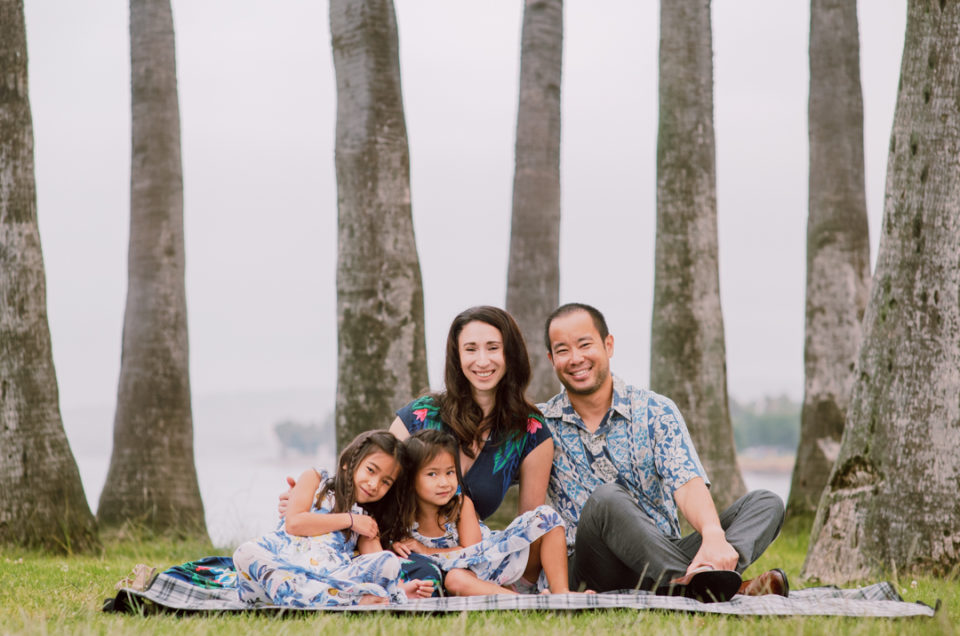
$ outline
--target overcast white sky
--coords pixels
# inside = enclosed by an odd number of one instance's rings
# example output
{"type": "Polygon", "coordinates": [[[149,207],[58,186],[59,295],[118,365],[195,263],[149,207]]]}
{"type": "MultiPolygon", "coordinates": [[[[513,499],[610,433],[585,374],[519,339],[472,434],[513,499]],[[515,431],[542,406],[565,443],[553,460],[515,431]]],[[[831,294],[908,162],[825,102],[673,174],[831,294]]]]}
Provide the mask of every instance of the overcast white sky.
{"type": "MultiPolygon", "coordinates": [[[[335,86],[326,2],[319,0],[173,0],[182,125],[191,378],[194,394],[336,386],[336,187],[334,169],[335,86]]],[[[27,0],[26,10],[40,228],[46,267],[49,319],[63,408],[115,403],[126,285],[130,149],[128,10],[126,0],[27,0]]],[[[808,3],[801,0],[713,0],[713,16],[721,291],[726,331],[729,391],[738,400],[779,393],[802,396],[807,165],[808,3]]],[[[471,304],[504,305],[509,234],[522,1],[467,3],[445,0],[397,0],[403,91],[411,154],[413,216],[425,289],[428,357],[434,388],[441,383],[444,336],[453,316],[471,304]]],[[[567,0],[564,17],[561,273],[561,302],[586,301],[604,310],[616,339],[615,371],[636,385],[648,383],[655,216],[658,7],[652,0],[567,0]]],[[[872,0],[859,2],[867,183],[872,259],[876,257],[887,156],[905,24],[905,0],[872,0]]]]}

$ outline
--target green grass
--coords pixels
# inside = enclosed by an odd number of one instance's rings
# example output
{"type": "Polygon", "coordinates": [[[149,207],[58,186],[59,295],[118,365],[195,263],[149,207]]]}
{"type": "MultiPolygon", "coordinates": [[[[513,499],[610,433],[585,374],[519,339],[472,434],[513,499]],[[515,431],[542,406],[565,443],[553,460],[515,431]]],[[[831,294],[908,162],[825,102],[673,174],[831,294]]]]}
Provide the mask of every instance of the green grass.
{"type": "MultiPolygon", "coordinates": [[[[139,616],[103,614],[100,610],[103,600],[114,594],[114,583],[128,575],[135,564],[144,563],[162,568],[210,554],[222,553],[203,543],[128,540],[107,542],[102,554],[65,557],[8,548],[0,552],[0,634],[124,634],[128,633],[159,634],[368,634],[432,636],[443,634],[499,634],[508,632],[513,636],[540,634],[575,635],[625,632],[684,634],[815,634],[880,636],[907,633],[930,634],[954,634],[960,621],[960,583],[955,576],[948,580],[907,576],[895,582],[904,599],[932,604],[941,599],[944,605],[934,619],[862,619],[829,617],[787,618],[731,617],[631,610],[551,613],[527,612],[476,612],[437,616],[315,614],[284,617],[251,614],[177,617],[167,615],[139,616]]],[[[796,586],[806,547],[809,524],[801,520],[788,523],[782,535],[746,576],[775,566],[785,569],[796,586]]]]}

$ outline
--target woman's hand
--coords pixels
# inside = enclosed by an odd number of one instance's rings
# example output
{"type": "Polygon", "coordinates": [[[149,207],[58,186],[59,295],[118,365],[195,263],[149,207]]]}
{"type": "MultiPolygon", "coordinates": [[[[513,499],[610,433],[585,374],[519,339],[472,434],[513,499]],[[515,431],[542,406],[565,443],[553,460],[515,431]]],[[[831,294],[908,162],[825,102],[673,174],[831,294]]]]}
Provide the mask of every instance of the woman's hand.
{"type": "Polygon", "coordinates": [[[377,538],[379,535],[379,529],[376,520],[371,516],[359,514],[349,513],[352,521],[352,526],[346,529],[357,533],[358,535],[370,538],[377,538]]]}
{"type": "Polygon", "coordinates": [[[391,546],[394,552],[403,558],[408,558],[410,554],[414,552],[422,554],[427,554],[427,547],[415,539],[409,538],[404,540],[395,542],[391,546]]]}

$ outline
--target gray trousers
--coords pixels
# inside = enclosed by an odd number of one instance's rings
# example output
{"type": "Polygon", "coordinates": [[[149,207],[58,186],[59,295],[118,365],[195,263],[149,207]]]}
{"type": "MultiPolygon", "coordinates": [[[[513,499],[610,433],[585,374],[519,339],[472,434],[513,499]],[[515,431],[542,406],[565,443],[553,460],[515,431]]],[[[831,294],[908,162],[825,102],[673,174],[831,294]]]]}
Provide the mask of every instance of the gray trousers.
{"type": "MultiPolygon", "coordinates": [[[[582,586],[600,592],[621,589],[652,589],[684,574],[701,546],[701,535],[696,532],[679,539],[666,536],[636,503],[628,491],[616,484],[604,484],[597,488],[584,505],[578,525],[574,553],[570,556],[569,571],[570,588],[575,591],[582,586]]],[[[784,519],[783,501],[771,491],[759,490],[746,494],[718,516],[727,540],[740,554],[736,570],[742,572],[759,557],[779,533],[784,519]]]]}

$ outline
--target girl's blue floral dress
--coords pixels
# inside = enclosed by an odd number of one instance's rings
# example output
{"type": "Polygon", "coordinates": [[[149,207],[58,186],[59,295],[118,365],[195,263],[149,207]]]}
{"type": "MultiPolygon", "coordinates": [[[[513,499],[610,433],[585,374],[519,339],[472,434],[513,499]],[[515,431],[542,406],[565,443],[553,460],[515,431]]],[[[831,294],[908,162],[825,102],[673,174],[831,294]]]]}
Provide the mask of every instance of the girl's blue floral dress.
{"type": "MultiPolygon", "coordinates": [[[[445,571],[457,568],[471,569],[480,579],[506,587],[521,578],[528,560],[530,544],[555,527],[563,527],[563,523],[558,513],[551,507],[543,505],[518,517],[502,531],[491,531],[484,523],[480,523],[482,538],[479,543],[454,551],[428,555],[445,571]]],[[[442,537],[427,537],[419,533],[416,526],[411,529],[411,536],[424,545],[431,548],[451,548],[459,545],[459,537],[455,522],[444,525],[445,533],[442,537]]],[[[538,583],[538,590],[548,589],[545,575],[542,571],[538,583]]]]}
{"type": "MultiPolygon", "coordinates": [[[[239,599],[246,602],[263,602],[292,607],[308,607],[355,604],[365,595],[384,597],[395,603],[404,603],[407,597],[399,587],[401,563],[397,555],[388,551],[353,556],[359,535],[351,531],[336,531],[308,537],[290,535],[284,529],[285,520],[281,519],[277,529],[273,532],[239,546],[233,556],[237,574],[239,599]]],[[[333,494],[329,493],[318,509],[314,501],[312,512],[329,513],[334,507],[333,494]]],[[[328,478],[326,472],[317,469],[321,479],[321,488],[328,478]]],[[[351,512],[355,515],[367,514],[355,504],[351,512]]]]}

